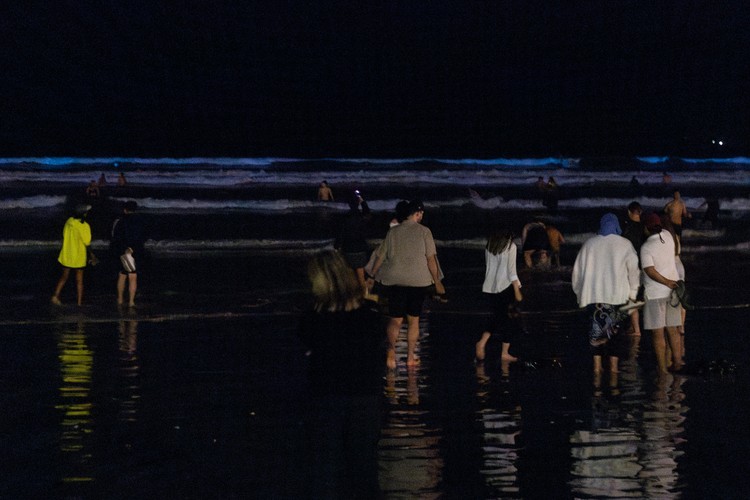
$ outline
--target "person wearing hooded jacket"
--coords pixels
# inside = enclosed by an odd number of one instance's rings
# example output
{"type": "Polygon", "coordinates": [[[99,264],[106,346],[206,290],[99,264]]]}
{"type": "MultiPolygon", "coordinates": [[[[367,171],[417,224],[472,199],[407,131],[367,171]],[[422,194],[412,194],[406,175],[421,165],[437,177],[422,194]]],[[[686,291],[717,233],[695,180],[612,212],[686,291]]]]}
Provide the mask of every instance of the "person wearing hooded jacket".
{"type": "Polygon", "coordinates": [[[77,305],[82,306],[84,287],[83,277],[84,270],[90,259],[88,251],[92,238],[90,225],[86,221],[86,217],[91,207],[90,205],[78,205],[75,210],[75,214],[67,219],[63,229],[63,244],[57,260],[64,267],[51,300],[53,305],[61,305],[60,294],[69,277],[71,270],[75,270],[75,274],[77,289],[77,305]]]}
{"type": "Polygon", "coordinates": [[[630,241],[621,236],[622,232],[617,217],[610,212],[601,217],[599,232],[583,244],[576,258],[572,273],[572,287],[577,297],[579,307],[586,308],[591,317],[591,326],[589,338],[593,353],[595,374],[601,371],[602,354],[607,354],[610,361],[610,372],[618,373],[618,359],[617,352],[606,345],[617,333],[620,328],[620,323],[628,316],[620,311],[620,307],[629,302],[635,302],[640,280],[638,257],[630,241]]]}

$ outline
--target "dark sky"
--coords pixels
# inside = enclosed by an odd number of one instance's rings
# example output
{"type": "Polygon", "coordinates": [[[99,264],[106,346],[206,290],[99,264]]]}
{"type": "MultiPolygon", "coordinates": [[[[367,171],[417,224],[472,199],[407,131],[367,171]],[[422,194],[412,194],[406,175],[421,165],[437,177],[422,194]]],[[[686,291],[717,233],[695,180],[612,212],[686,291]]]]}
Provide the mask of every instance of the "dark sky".
{"type": "Polygon", "coordinates": [[[592,0],[579,2],[462,0],[337,2],[280,0],[256,2],[212,0],[196,2],[54,0],[38,2],[3,2],[0,8],[0,155],[255,156],[485,157],[563,155],[729,155],[749,153],[750,7],[749,2],[592,0]],[[713,138],[726,141],[722,149],[710,145],[713,138]]]}

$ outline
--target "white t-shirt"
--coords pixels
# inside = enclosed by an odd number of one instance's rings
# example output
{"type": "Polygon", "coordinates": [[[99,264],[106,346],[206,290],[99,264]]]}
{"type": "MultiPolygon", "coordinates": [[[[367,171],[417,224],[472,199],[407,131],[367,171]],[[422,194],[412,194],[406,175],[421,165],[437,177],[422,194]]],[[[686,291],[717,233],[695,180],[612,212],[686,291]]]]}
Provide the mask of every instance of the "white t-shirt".
{"type": "MultiPolygon", "coordinates": [[[[675,280],[679,279],[675,258],[675,244],[672,236],[667,230],[663,230],[659,233],[649,236],[642,246],[640,251],[641,263],[642,268],[652,267],[663,276],[668,279],[675,280]]],[[[665,298],[669,297],[671,292],[670,288],[653,280],[643,272],[644,295],[647,300],[665,298]]]]}

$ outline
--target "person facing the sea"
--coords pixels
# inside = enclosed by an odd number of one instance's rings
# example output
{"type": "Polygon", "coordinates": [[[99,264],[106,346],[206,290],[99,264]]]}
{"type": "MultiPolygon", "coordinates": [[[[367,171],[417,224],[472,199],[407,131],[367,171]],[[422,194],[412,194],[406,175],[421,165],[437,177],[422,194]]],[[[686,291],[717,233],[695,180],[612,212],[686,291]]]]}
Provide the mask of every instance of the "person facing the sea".
{"type": "Polygon", "coordinates": [[[609,359],[609,371],[614,374],[618,372],[618,359],[627,351],[621,349],[618,334],[623,320],[627,319],[627,313],[621,311],[620,307],[630,302],[635,303],[640,280],[640,273],[637,254],[629,241],[621,236],[622,232],[617,217],[610,212],[601,217],[598,234],[584,242],[575,260],[571,278],[572,287],[580,308],[585,308],[590,317],[589,341],[593,355],[593,370],[595,374],[602,372],[602,356],[606,355],[609,359]]]}
{"type": "Polygon", "coordinates": [[[137,263],[142,261],[145,251],[145,235],[142,223],[134,214],[137,208],[137,202],[130,200],[125,203],[122,211],[122,215],[115,220],[111,229],[110,252],[120,265],[116,287],[117,293],[117,305],[123,305],[125,286],[127,281],[129,297],[128,307],[135,307],[134,301],[137,289],[137,263]]]}
{"type": "Polygon", "coordinates": [[[565,243],[564,235],[555,227],[551,225],[545,225],[550,247],[550,260],[556,267],[560,267],[560,255],[561,245],[565,243]]]}
{"type": "MultiPolygon", "coordinates": [[[[642,244],[645,239],[645,229],[641,221],[642,207],[637,201],[633,201],[627,206],[626,216],[621,223],[622,231],[622,236],[630,241],[637,255],[639,255],[642,244]]],[[[634,335],[641,335],[640,322],[640,311],[637,309],[633,309],[630,316],[631,320],[631,327],[634,335]]],[[[642,287],[639,287],[639,296],[642,296],[642,287]]]]}
{"type": "Polygon", "coordinates": [[[680,196],[680,193],[678,189],[673,189],[673,199],[666,204],[663,211],[669,218],[678,237],[682,237],[682,231],[683,217],[688,219],[692,217],[688,211],[686,205],[680,196]]]}
{"type": "Polygon", "coordinates": [[[84,270],[88,262],[93,263],[94,256],[88,252],[92,237],[90,225],[86,221],[86,217],[92,205],[78,205],[73,216],[68,218],[63,229],[63,244],[57,260],[63,267],[63,271],[54,291],[51,301],[53,305],[61,305],[60,294],[68,279],[71,270],[75,270],[75,275],[77,291],[77,305],[81,307],[84,290],[84,270]]]}
{"type": "Polygon", "coordinates": [[[398,225],[390,228],[383,243],[379,249],[373,268],[373,272],[385,288],[385,293],[388,299],[387,313],[389,317],[387,367],[393,370],[396,366],[395,347],[405,316],[407,321],[407,367],[416,367],[420,361],[416,356],[416,347],[419,336],[419,320],[424,300],[434,284],[437,295],[444,295],[445,289],[440,278],[436,247],[430,230],[421,224],[424,214],[424,207],[420,201],[411,201],[406,212],[406,219],[398,225]]]}
{"type": "Polygon", "coordinates": [[[333,193],[326,180],[323,180],[319,185],[317,196],[318,201],[324,201],[326,202],[331,201],[331,202],[335,201],[333,193]]]}
{"type": "Polygon", "coordinates": [[[377,445],[379,440],[386,340],[386,319],[377,311],[374,303],[364,300],[362,291],[352,269],[336,251],[328,250],[315,255],[309,262],[307,272],[313,295],[313,308],[302,315],[299,327],[299,335],[306,349],[309,362],[308,373],[312,398],[308,424],[314,458],[310,478],[311,498],[379,498],[377,445]]]}
{"type": "Polygon", "coordinates": [[[344,258],[355,271],[359,282],[366,296],[368,292],[364,269],[367,264],[369,248],[366,239],[366,224],[370,216],[370,208],[357,189],[349,202],[350,209],[342,223],[340,231],[334,242],[334,248],[342,253],[344,258]]]}
{"type": "Polygon", "coordinates": [[[121,187],[126,185],[127,183],[127,181],[123,172],[120,172],[118,176],[118,178],[117,185],[121,187]]]}
{"type": "Polygon", "coordinates": [[[492,317],[475,346],[475,353],[477,361],[483,361],[485,357],[485,348],[488,341],[493,334],[499,335],[501,340],[501,362],[510,363],[518,360],[508,352],[517,334],[518,328],[516,314],[512,314],[511,308],[520,303],[523,299],[520,281],[516,270],[517,248],[512,240],[513,236],[512,232],[506,228],[498,228],[491,233],[485,248],[485,260],[486,268],[482,291],[487,300],[492,317]]]}
{"type": "Polygon", "coordinates": [[[681,313],[679,305],[672,306],[669,299],[672,289],[676,288],[679,277],[675,259],[675,243],[670,234],[662,229],[661,220],[658,214],[650,213],[645,217],[644,222],[648,236],[641,248],[640,254],[643,276],[645,305],[643,309],[643,327],[650,331],[659,374],[666,374],[670,361],[667,357],[666,346],[669,342],[672,354],[672,365],[675,370],[682,368],[682,361],[679,357],[680,349],[678,328],[681,324],[681,313]]]}

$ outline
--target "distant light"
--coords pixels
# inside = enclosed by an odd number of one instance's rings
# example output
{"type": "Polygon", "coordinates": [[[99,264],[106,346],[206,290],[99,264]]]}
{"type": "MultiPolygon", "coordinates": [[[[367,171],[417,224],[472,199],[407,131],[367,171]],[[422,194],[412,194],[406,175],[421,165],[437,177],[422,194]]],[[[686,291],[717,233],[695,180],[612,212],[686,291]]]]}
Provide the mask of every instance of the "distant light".
{"type": "Polygon", "coordinates": [[[723,141],[719,141],[718,145],[719,144],[721,146],[723,146],[723,141]]]}
{"type": "Polygon", "coordinates": [[[710,141],[713,143],[711,144],[716,144],[716,141],[714,140],[710,141]]]}

